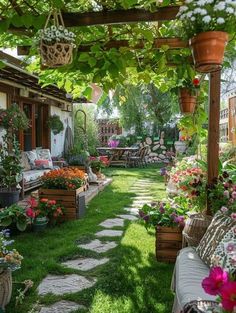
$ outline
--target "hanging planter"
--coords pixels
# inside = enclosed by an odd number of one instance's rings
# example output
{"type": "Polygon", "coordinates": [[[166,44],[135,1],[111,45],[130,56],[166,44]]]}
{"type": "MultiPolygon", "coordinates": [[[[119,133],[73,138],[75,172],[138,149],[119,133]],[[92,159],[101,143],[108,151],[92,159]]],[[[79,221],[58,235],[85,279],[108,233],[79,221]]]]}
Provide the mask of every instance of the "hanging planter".
{"type": "Polygon", "coordinates": [[[62,121],[61,121],[59,116],[55,114],[51,116],[50,116],[48,120],[48,126],[52,131],[54,135],[57,135],[58,134],[64,130],[64,126],[62,121]]]}
{"type": "Polygon", "coordinates": [[[222,66],[224,55],[225,47],[228,41],[228,35],[226,32],[216,31],[207,31],[209,32],[204,32],[197,35],[190,40],[190,44],[192,51],[195,67],[198,72],[204,73],[208,73],[213,72],[219,70],[222,66]]]}
{"type": "Polygon", "coordinates": [[[75,37],[74,33],[65,28],[64,22],[60,11],[54,10],[49,14],[44,29],[40,33],[40,45],[39,50],[41,57],[41,61],[42,65],[47,67],[54,68],[70,64],[73,60],[73,53],[75,37]],[[52,25],[50,27],[49,24],[51,21],[52,25]]]}
{"type": "Polygon", "coordinates": [[[180,109],[183,114],[193,114],[196,106],[197,97],[194,95],[193,94],[191,90],[187,88],[181,88],[179,92],[179,97],[180,109]]]}

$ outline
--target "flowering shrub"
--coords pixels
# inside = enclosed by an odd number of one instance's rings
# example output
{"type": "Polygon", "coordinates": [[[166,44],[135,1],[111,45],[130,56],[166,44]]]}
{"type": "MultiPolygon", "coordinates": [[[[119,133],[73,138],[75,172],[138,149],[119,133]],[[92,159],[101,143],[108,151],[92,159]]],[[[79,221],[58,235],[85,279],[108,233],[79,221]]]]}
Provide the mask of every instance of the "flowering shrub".
{"type": "Polygon", "coordinates": [[[64,168],[53,170],[49,172],[44,174],[41,179],[42,181],[42,186],[43,188],[52,189],[54,189],[75,190],[83,185],[85,180],[85,175],[84,171],[77,169],[79,168],[73,167],[69,167],[71,168],[64,168]]]}
{"type": "Polygon", "coordinates": [[[183,28],[188,38],[191,38],[197,34],[208,31],[223,31],[231,33],[235,31],[236,17],[236,4],[234,0],[220,1],[222,0],[201,0],[197,1],[193,0],[186,0],[183,6],[181,6],[177,17],[182,21],[184,28],[183,28]]]}
{"type": "Polygon", "coordinates": [[[89,159],[91,168],[97,171],[101,170],[100,169],[105,167],[109,165],[109,162],[107,157],[105,156],[102,156],[98,157],[90,157],[89,159]]]}
{"type": "Polygon", "coordinates": [[[220,311],[223,312],[229,312],[234,313],[236,308],[236,279],[235,275],[231,275],[226,271],[225,271],[220,267],[215,267],[211,269],[209,276],[205,278],[202,282],[202,286],[206,293],[211,294],[209,295],[219,296],[218,300],[220,304],[220,307],[225,311],[220,311]]]}
{"type": "Polygon", "coordinates": [[[4,230],[0,232],[0,268],[7,269],[9,269],[13,271],[19,269],[21,266],[21,262],[23,258],[19,253],[16,249],[9,250],[9,246],[13,244],[14,242],[14,240],[9,240],[9,237],[10,235],[8,230],[4,230]]]}
{"type": "Polygon", "coordinates": [[[67,29],[61,25],[59,26],[52,25],[52,26],[46,28],[39,31],[39,35],[37,39],[38,41],[42,40],[43,42],[44,43],[48,45],[52,45],[56,43],[70,43],[70,44],[74,43],[76,35],[72,32],[67,29]]]}
{"type": "Polygon", "coordinates": [[[170,227],[178,226],[180,227],[184,227],[185,216],[185,212],[181,207],[177,205],[172,201],[173,202],[161,203],[163,202],[155,204],[157,205],[151,206],[145,204],[142,209],[139,210],[139,215],[146,228],[161,226],[170,227]]]}
{"type": "Polygon", "coordinates": [[[35,198],[30,198],[28,202],[28,208],[27,206],[26,212],[27,216],[33,220],[38,217],[47,217],[51,220],[52,220],[56,221],[59,217],[63,216],[65,212],[65,208],[56,202],[56,200],[50,200],[45,198],[41,198],[38,202],[35,198]]]}
{"type": "Polygon", "coordinates": [[[186,79],[181,82],[180,87],[182,88],[186,88],[191,91],[192,96],[193,95],[197,95],[197,91],[199,90],[200,86],[200,81],[196,76],[195,78],[191,80],[192,79],[186,79]]]}
{"type": "Polygon", "coordinates": [[[5,109],[0,109],[0,126],[1,126],[6,129],[12,129],[13,131],[22,130],[29,128],[29,121],[24,112],[21,110],[20,109],[18,105],[14,103],[8,109],[4,110],[5,109]]]}
{"type": "Polygon", "coordinates": [[[236,218],[236,184],[234,184],[229,175],[225,170],[218,178],[215,178],[212,184],[208,185],[208,189],[211,209],[213,213],[217,212],[220,208],[222,212],[232,216],[232,217],[236,218]]]}

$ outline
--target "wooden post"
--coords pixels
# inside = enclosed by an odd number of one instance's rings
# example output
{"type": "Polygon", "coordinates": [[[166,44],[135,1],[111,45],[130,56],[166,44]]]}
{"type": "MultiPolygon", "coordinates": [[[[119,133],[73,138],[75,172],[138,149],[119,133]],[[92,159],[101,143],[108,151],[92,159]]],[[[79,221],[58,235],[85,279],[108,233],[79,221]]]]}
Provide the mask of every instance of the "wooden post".
{"type": "MultiPolygon", "coordinates": [[[[207,160],[208,164],[208,184],[212,183],[213,179],[218,176],[219,172],[219,138],[220,128],[219,124],[220,120],[220,97],[221,81],[220,83],[221,77],[221,71],[217,71],[210,74],[209,91],[209,111],[208,134],[208,156],[207,160]]],[[[210,214],[209,202],[208,204],[207,214],[210,214]]]]}

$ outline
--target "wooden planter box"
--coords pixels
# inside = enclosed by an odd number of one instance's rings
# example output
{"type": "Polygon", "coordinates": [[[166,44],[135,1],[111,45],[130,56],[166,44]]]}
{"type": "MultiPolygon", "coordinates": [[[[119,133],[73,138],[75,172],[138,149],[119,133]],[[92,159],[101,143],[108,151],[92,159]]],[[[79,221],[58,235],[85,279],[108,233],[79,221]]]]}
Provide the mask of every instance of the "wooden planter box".
{"type": "Polygon", "coordinates": [[[175,262],[178,251],[182,248],[182,229],[181,229],[177,227],[160,227],[160,226],[156,228],[156,257],[157,261],[172,263],[174,263],[175,262]]]}
{"type": "Polygon", "coordinates": [[[65,216],[65,220],[74,220],[80,218],[84,215],[85,211],[80,208],[80,196],[85,190],[85,186],[83,186],[75,190],[50,189],[46,189],[40,188],[39,191],[39,199],[44,198],[50,199],[51,200],[55,200],[63,206],[65,207],[66,211],[65,216]]]}

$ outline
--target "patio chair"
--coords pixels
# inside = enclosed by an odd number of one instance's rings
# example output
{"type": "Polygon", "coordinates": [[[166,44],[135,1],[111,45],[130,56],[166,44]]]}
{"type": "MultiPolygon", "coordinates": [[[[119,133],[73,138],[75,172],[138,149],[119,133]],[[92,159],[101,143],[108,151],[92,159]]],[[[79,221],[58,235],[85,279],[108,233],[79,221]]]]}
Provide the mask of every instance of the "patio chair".
{"type": "Polygon", "coordinates": [[[147,165],[145,157],[146,157],[148,147],[144,146],[146,147],[142,147],[134,154],[129,154],[127,157],[127,164],[132,167],[132,166],[135,167],[143,166],[143,167],[147,165]]]}

